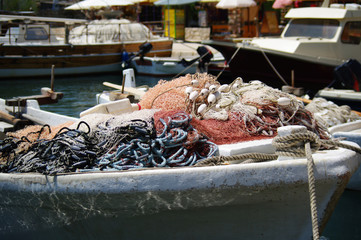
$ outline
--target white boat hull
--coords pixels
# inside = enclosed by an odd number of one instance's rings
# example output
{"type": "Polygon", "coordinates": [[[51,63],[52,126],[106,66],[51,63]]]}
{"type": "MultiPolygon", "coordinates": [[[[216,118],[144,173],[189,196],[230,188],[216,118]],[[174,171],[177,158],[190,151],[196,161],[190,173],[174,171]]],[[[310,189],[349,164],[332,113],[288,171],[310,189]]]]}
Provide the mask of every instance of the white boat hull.
{"type": "Polygon", "coordinates": [[[171,76],[175,76],[180,73],[183,75],[190,73],[197,73],[197,64],[195,64],[190,67],[185,67],[180,63],[180,59],[170,58],[160,58],[156,57],[152,58],[148,57],[145,57],[143,62],[138,58],[133,59],[131,65],[135,70],[138,75],[159,76],[164,76],[162,77],[171,76]]]}
{"type": "MultiPolygon", "coordinates": [[[[127,171],[60,174],[56,176],[48,176],[35,173],[0,173],[0,238],[20,238],[24,237],[43,238],[91,238],[95,237],[106,238],[137,239],[257,239],[312,239],[312,226],[308,185],[307,160],[303,158],[256,163],[223,165],[219,166],[171,168],[155,168],[127,171]]],[[[319,151],[314,154],[317,206],[320,230],[322,232],[350,178],[360,165],[360,155],[352,151],[342,148],[335,150],[319,151]]],[[[239,144],[219,146],[219,153],[224,156],[250,152],[263,152],[270,153],[274,151],[270,139],[239,144]]],[[[47,119],[46,114],[41,117],[47,119]]]]}
{"type": "MultiPolygon", "coordinates": [[[[278,239],[311,239],[312,231],[309,201],[306,159],[299,159],[251,164],[204,167],[192,167],[165,169],[153,169],[137,171],[105,172],[60,175],[55,177],[36,174],[0,174],[0,187],[1,191],[0,206],[0,232],[4,237],[40,235],[47,231],[47,237],[53,236],[62,237],[69,234],[73,237],[95,236],[101,232],[102,237],[115,237],[125,239],[184,239],[188,237],[195,239],[278,239]]],[[[350,150],[340,149],[314,154],[318,213],[321,230],[325,225],[350,177],[359,165],[359,156],[350,150]]]]}

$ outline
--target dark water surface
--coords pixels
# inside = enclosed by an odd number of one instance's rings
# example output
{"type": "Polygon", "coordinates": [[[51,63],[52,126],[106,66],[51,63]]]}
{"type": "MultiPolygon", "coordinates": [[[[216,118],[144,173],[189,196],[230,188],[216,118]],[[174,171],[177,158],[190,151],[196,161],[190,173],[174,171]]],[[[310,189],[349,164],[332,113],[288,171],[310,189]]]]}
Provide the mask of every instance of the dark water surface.
{"type": "MultiPolygon", "coordinates": [[[[85,76],[77,77],[55,77],[54,91],[64,93],[64,97],[56,104],[40,106],[42,109],[79,118],[79,113],[95,105],[96,101],[95,94],[112,89],[103,85],[104,81],[121,84],[122,75],[118,75],[85,76]]],[[[361,192],[346,190],[341,197],[322,235],[324,239],[335,240],[361,240],[361,192]]],[[[50,87],[50,76],[49,79],[35,79],[13,80],[6,80],[0,81],[0,98],[7,99],[20,96],[39,95],[41,87],[50,87]]],[[[136,76],[137,86],[144,85],[154,86],[158,82],[160,78],[148,77],[142,77],[136,76]]],[[[305,204],[309,204],[307,201],[305,204]]]]}
{"type": "MultiPolygon", "coordinates": [[[[64,97],[56,104],[44,105],[40,107],[45,110],[74,117],[79,117],[79,113],[95,105],[96,103],[96,93],[101,93],[102,91],[115,90],[103,85],[103,82],[109,82],[121,85],[122,79],[122,75],[111,75],[89,76],[65,77],[56,77],[54,83],[54,91],[64,93],[64,97]]],[[[9,99],[14,97],[35,95],[39,95],[42,87],[50,87],[50,76],[49,79],[20,79],[0,80],[0,98],[9,99]]],[[[158,82],[159,78],[145,77],[137,77],[137,85],[144,85],[153,86],[158,82]]]]}

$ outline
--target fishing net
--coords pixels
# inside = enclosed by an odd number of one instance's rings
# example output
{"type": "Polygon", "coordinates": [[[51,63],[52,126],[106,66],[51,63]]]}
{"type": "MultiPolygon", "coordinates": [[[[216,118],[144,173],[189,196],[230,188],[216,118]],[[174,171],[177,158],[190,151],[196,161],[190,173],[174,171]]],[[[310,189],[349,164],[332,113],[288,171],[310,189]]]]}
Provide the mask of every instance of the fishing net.
{"type": "Polygon", "coordinates": [[[218,83],[213,75],[203,74],[190,74],[170,81],[161,81],[144,95],[140,103],[143,110],[118,115],[100,114],[89,114],[70,126],[58,126],[59,131],[55,135],[43,127],[37,130],[19,132],[0,142],[0,156],[3,160],[0,166],[0,170],[4,172],[38,172],[46,174],[81,171],[111,171],[150,167],[165,167],[190,166],[217,154],[217,144],[226,144],[273,137],[277,134],[277,127],[289,125],[303,125],[323,139],[329,139],[330,135],[324,123],[314,117],[295,96],[270,87],[259,81],[243,83],[242,79],[238,78],[228,85],[218,83]],[[18,147],[25,142],[31,143],[25,148],[18,147]],[[33,141],[27,138],[34,137],[33,141]]]}
{"type": "Polygon", "coordinates": [[[179,110],[185,110],[185,106],[184,103],[187,97],[187,95],[185,91],[188,86],[197,85],[194,87],[199,88],[208,87],[212,84],[219,85],[214,76],[205,74],[200,74],[188,74],[184,76],[177,78],[171,81],[161,80],[158,83],[155,87],[149,89],[142,98],[139,104],[145,109],[155,108],[161,109],[166,111],[179,110]]]}
{"type": "MultiPolygon", "coordinates": [[[[154,115],[158,110],[143,110],[127,114],[119,115],[90,114],[69,126],[63,127],[54,135],[44,134],[48,126],[43,127],[37,132],[26,135],[37,135],[36,139],[28,145],[26,149],[18,150],[21,143],[30,141],[19,132],[0,142],[0,156],[2,160],[0,164],[0,170],[7,173],[16,172],[36,172],[53,175],[61,173],[81,171],[110,171],[149,167],[164,167],[191,166],[206,158],[214,156],[217,151],[218,147],[201,134],[190,124],[192,116],[184,112],[168,114],[166,119],[158,118],[155,124],[154,115]]],[[[32,129],[40,127],[35,125],[32,129]]]]}
{"type": "Polygon", "coordinates": [[[193,116],[192,125],[201,133],[217,144],[226,144],[265,138],[276,136],[278,127],[289,125],[301,125],[306,126],[308,130],[314,132],[324,139],[331,138],[324,123],[314,118],[313,114],[304,107],[303,103],[298,100],[295,96],[270,87],[259,81],[253,81],[249,83],[244,83],[241,78],[238,78],[229,85],[222,85],[216,81],[212,75],[204,73],[202,74],[187,75],[167,82],[161,81],[144,95],[140,103],[143,108],[158,108],[164,111],[185,111],[193,116]]]}
{"type": "Polygon", "coordinates": [[[315,117],[318,121],[323,123],[325,126],[330,127],[340,124],[355,121],[361,119],[361,116],[352,111],[350,107],[346,105],[339,106],[334,103],[323,98],[314,98],[311,103],[308,104],[305,108],[309,111],[313,113],[315,117]]]}
{"type": "Polygon", "coordinates": [[[6,134],[8,138],[1,142],[0,147],[1,145],[0,152],[0,163],[6,163],[6,161],[13,158],[17,155],[22,153],[26,151],[35,143],[41,139],[52,139],[57,133],[61,129],[69,126],[73,124],[73,122],[66,122],[66,123],[55,126],[43,125],[45,126],[35,125],[31,125],[24,128],[15,132],[9,132],[6,134]]]}

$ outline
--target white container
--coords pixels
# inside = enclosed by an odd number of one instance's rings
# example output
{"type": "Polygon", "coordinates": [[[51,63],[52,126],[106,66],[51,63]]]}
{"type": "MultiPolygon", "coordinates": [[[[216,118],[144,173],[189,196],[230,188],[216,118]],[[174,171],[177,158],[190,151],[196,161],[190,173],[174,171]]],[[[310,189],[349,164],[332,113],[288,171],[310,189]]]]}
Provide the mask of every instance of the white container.
{"type": "Polygon", "coordinates": [[[129,98],[124,98],[126,99],[123,99],[106,103],[99,104],[95,106],[80,113],[80,117],[82,117],[86,115],[95,113],[106,114],[118,115],[122,113],[132,112],[138,110],[141,108],[139,104],[131,104],[129,98]]]}
{"type": "Polygon", "coordinates": [[[124,85],[125,87],[129,87],[136,88],[135,78],[134,69],[132,68],[127,69],[123,70],[123,73],[124,83],[125,81],[124,85]]]}

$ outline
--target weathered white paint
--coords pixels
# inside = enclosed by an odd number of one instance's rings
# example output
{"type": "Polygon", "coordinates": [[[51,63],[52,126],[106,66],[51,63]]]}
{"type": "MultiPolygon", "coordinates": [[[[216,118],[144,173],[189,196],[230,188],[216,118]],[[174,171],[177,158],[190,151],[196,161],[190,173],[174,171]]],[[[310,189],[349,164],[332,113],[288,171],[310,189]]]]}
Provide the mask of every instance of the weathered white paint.
{"type": "MultiPolygon", "coordinates": [[[[105,236],[118,235],[130,239],[183,239],[191,236],[195,239],[218,239],[222,238],[233,239],[309,239],[312,235],[308,191],[306,159],[275,161],[253,164],[200,167],[193,167],[115,172],[105,172],[51,176],[45,176],[38,174],[0,174],[0,188],[1,192],[0,205],[0,231],[4,234],[5,228],[7,236],[25,233],[34,233],[49,230],[52,235],[64,236],[67,230],[75,234],[86,231],[89,235],[96,234],[96,229],[106,229],[105,236]]],[[[349,177],[359,166],[358,156],[354,152],[342,149],[314,153],[318,208],[320,223],[329,214],[342,191],[349,177]]]]}
{"type": "Polygon", "coordinates": [[[37,101],[35,100],[27,100],[27,106],[23,114],[23,117],[27,118],[38,124],[47,124],[51,126],[55,126],[64,123],[68,121],[77,121],[78,119],[73,117],[69,117],[64,115],[54,113],[41,110],[37,101]]]}
{"type": "MultiPolygon", "coordinates": [[[[219,166],[152,169],[114,172],[76,173],[53,176],[46,176],[34,173],[24,174],[12,174],[0,173],[0,236],[5,238],[31,236],[62,237],[73,237],[95,236],[101,232],[103,238],[140,239],[183,239],[187,238],[202,239],[310,239],[312,235],[311,219],[309,205],[307,167],[306,158],[248,164],[235,164],[219,166]]],[[[350,177],[360,165],[360,155],[345,149],[319,151],[314,154],[317,200],[320,226],[324,226],[333,210],[350,177]]],[[[271,139],[224,146],[220,146],[220,153],[231,155],[246,152],[264,152],[273,153],[271,139]]],[[[36,105],[29,103],[28,108],[40,110],[36,105]]],[[[43,119],[48,119],[46,114],[43,119]]]]}

